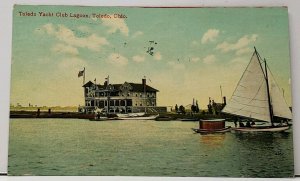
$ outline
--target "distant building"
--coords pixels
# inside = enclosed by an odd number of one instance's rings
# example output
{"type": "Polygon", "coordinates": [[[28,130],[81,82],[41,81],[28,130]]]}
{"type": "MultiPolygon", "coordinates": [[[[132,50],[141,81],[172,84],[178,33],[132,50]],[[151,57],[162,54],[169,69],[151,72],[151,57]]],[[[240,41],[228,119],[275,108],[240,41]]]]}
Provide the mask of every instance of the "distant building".
{"type": "Polygon", "coordinates": [[[226,103],[226,97],[223,97],[223,103],[217,103],[209,97],[209,104],[207,105],[208,109],[208,113],[210,114],[219,115],[224,107],[225,107],[226,103]]]}
{"type": "Polygon", "coordinates": [[[146,84],[146,79],[142,79],[142,83],[133,83],[125,82],[122,84],[108,84],[108,81],[105,81],[103,85],[97,84],[90,81],[83,85],[84,89],[85,106],[79,107],[80,111],[88,113],[93,112],[96,108],[100,109],[104,112],[115,113],[122,113],[141,112],[145,111],[149,113],[154,112],[166,112],[167,108],[165,107],[158,107],[156,102],[157,98],[157,94],[158,90],[146,84]]]}

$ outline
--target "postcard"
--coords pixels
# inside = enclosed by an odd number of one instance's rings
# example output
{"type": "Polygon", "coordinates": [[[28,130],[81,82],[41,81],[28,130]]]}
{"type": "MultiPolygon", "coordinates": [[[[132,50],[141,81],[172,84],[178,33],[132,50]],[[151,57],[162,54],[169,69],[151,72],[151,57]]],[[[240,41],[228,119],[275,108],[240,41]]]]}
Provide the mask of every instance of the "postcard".
{"type": "Polygon", "coordinates": [[[11,82],[8,175],[20,175],[137,176],[199,177],[294,177],[292,101],[291,94],[288,18],[288,9],[284,7],[248,8],[169,8],[73,6],[15,5],[13,13],[12,69],[11,82]]]}

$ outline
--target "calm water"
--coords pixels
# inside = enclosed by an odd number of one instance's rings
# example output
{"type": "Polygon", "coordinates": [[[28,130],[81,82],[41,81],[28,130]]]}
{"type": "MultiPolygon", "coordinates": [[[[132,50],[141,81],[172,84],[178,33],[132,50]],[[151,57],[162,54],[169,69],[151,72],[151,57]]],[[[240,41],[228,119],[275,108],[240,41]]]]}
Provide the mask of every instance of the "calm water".
{"type": "Polygon", "coordinates": [[[293,162],[292,133],[265,133],[261,134],[237,133],[215,134],[206,135],[194,134],[190,128],[197,127],[198,122],[188,122],[172,121],[168,122],[146,121],[108,121],[96,122],[84,120],[72,119],[67,120],[61,119],[12,119],[10,123],[9,170],[9,175],[120,175],[125,176],[129,175],[136,176],[220,176],[243,177],[286,177],[293,176],[293,162]]]}

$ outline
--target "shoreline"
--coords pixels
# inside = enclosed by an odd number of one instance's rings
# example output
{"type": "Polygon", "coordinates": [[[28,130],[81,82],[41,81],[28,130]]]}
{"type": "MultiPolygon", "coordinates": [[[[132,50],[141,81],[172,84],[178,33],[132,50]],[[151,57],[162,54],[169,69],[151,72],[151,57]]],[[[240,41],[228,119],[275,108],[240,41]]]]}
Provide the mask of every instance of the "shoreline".
{"type": "MultiPolygon", "coordinates": [[[[95,118],[95,114],[87,114],[76,112],[69,112],[57,111],[53,112],[43,111],[38,112],[36,111],[10,111],[10,118],[33,118],[37,119],[42,118],[54,118],[79,119],[91,119],[95,118]]],[[[189,114],[191,113],[183,114],[177,114],[172,112],[169,112],[165,113],[159,113],[159,117],[157,118],[170,118],[170,119],[165,121],[173,120],[186,119],[205,119],[228,118],[228,116],[222,115],[205,114],[201,113],[189,114]]],[[[197,121],[199,120],[195,120],[193,121],[197,121]]]]}

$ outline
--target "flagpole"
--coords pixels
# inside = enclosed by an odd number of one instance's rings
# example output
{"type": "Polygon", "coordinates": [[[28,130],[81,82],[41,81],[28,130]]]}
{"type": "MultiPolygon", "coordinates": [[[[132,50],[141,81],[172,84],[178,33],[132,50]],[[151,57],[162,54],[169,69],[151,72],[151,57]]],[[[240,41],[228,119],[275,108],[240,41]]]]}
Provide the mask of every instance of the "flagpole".
{"type": "Polygon", "coordinates": [[[83,86],[85,83],[85,68],[84,66],[83,73],[83,86]]]}
{"type": "Polygon", "coordinates": [[[220,89],[221,97],[221,101],[223,104],[223,97],[222,90],[222,86],[220,84],[220,89]]]}

